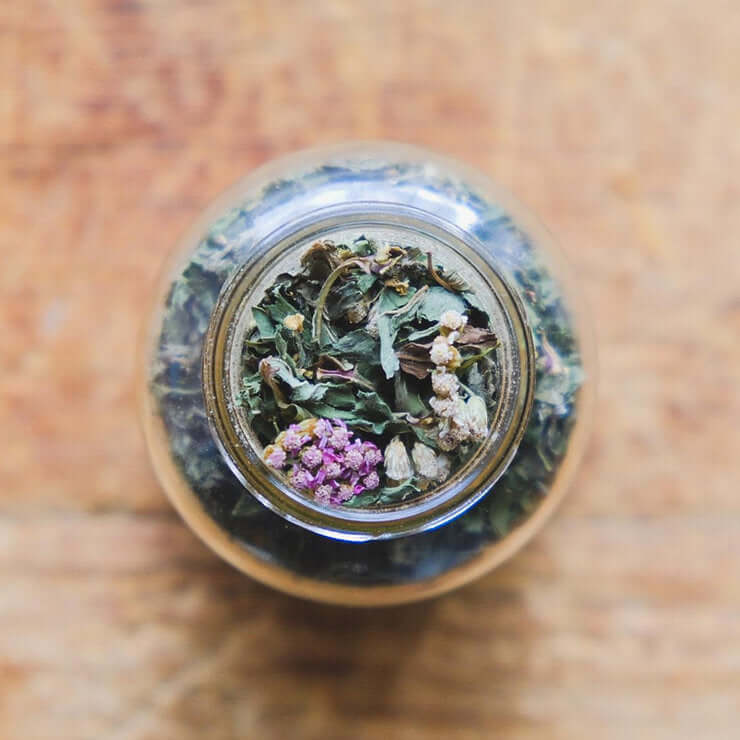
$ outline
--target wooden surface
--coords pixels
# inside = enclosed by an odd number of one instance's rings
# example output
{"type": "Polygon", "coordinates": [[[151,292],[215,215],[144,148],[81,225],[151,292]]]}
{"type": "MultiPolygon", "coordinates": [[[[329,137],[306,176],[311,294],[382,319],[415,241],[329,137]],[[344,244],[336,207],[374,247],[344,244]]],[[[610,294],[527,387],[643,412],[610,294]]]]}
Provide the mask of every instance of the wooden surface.
{"type": "Polygon", "coordinates": [[[525,2],[194,0],[4,0],[0,5],[0,607],[0,737],[109,740],[270,738],[737,738],[740,733],[740,424],[740,124],[740,7],[735,0],[606,3],[580,0],[525,2]],[[471,587],[428,604],[372,612],[315,606],[269,592],[218,561],[176,518],[152,476],[137,422],[133,393],[136,336],[151,283],[168,248],[205,204],[241,174],[272,156],[306,145],[367,136],[416,142],[476,164],[514,191],[548,224],[578,270],[594,316],[601,368],[596,432],[571,497],[543,533],[516,559],[471,587]]]}

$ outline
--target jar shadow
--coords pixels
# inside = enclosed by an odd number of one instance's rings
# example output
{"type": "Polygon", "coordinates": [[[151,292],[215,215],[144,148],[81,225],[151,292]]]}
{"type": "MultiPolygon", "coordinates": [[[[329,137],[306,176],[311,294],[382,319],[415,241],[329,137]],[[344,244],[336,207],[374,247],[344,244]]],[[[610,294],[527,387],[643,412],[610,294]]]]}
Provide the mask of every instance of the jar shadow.
{"type": "Polygon", "coordinates": [[[491,723],[518,721],[520,676],[528,661],[527,612],[523,584],[516,576],[516,569],[506,565],[481,580],[442,598],[409,605],[371,609],[355,609],[311,603],[277,593],[233,573],[219,573],[206,587],[212,595],[228,596],[228,603],[217,606],[218,617],[206,631],[195,630],[190,634],[193,654],[210,652],[209,669],[169,708],[167,720],[186,725],[192,733],[198,726],[220,736],[299,737],[372,737],[421,728],[432,737],[450,736],[459,731],[475,732],[491,723]]]}

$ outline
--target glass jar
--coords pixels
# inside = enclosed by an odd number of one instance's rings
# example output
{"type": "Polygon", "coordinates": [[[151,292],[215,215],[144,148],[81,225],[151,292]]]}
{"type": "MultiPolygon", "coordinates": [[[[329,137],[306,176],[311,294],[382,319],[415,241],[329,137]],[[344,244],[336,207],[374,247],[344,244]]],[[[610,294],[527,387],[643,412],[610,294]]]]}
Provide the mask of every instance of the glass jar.
{"type": "Polygon", "coordinates": [[[183,238],[163,274],[145,336],[141,373],[142,416],[155,470],[174,506],[197,534],[227,561],[260,581],[293,594],[321,601],[357,605],[401,603],[439,594],[464,583],[505,561],[535,533],[562,499],[583,448],[592,399],[592,365],[583,316],[567,272],[547,233],[481,174],[430,152],[398,144],[364,143],[298,153],[261,167],[221,197],[183,238]],[[366,233],[387,243],[408,244],[439,257],[466,281],[486,311],[499,341],[493,356],[497,393],[489,400],[490,431],[474,455],[442,485],[415,499],[371,508],[326,507],[298,493],[262,461],[262,448],[240,403],[242,348],[254,324],[253,308],[277,276],[295,269],[307,247],[321,239],[346,244],[366,233]]]}

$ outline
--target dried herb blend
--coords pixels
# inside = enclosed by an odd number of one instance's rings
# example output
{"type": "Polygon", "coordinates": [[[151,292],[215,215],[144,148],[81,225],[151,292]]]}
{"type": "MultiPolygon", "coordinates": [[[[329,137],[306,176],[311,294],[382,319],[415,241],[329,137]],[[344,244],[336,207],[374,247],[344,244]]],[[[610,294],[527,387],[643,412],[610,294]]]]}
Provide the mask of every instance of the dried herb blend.
{"type": "Polygon", "coordinates": [[[241,401],[253,430],[264,450],[263,461],[286,477],[294,488],[322,504],[352,507],[377,507],[408,501],[445,483],[476,451],[488,433],[488,417],[496,402],[495,351],[499,341],[491,331],[489,317],[461,277],[415,247],[384,243],[362,236],[347,244],[319,240],[304,252],[298,272],[280,275],[253,309],[254,328],[244,345],[241,401]]]}
{"type": "MultiPolygon", "coordinates": [[[[240,568],[275,586],[310,596],[318,588],[318,599],[357,601],[361,589],[369,596],[362,603],[373,603],[376,586],[400,598],[438,592],[439,576],[455,585],[485,558],[494,557],[513,530],[541,523],[551,499],[559,500],[583,443],[583,419],[590,415],[590,382],[584,384],[583,349],[569,289],[551,258],[548,236],[535,228],[531,235],[520,229],[519,213],[509,211],[481,179],[472,184],[465,173],[432,154],[389,145],[365,145],[356,151],[297,159],[261,175],[225,203],[222,216],[204,233],[191,233],[160,292],[152,323],[146,376],[148,391],[145,424],[150,427],[149,442],[157,469],[174,502],[183,510],[194,501],[199,514],[209,517],[227,537],[219,546],[240,568]],[[257,247],[270,238],[276,224],[311,224],[318,207],[323,217],[328,206],[340,214],[329,228],[313,228],[315,235],[348,242],[373,222],[405,244],[407,233],[419,234],[407,215],[449,225],[471,237],[479,258],[504,276],[521,300],[534,341],[537,380],[527,429],[508,469],[484,498],[445,525],[406,536],[367,542],[343,541],[308,529],[274,511],[257,498],[257,492],[238,479],[211,431],[203,389],[202,364],[208,327],[231,276],[256,260],[257,247]],[[347,227],[355,212],[361,213],[362,228],[347,227]],[[243,553],[261,568],[239,562],[243,553]],[[369,220],[367,204],[378,204],[369,220]]],[[[298,416],[279,420],[283,427],[265,429],[261,438],[265,447],[292,423],[300,424],[298,416]]],[[[366,511],[343,504],[323,507],[327,515],[356,516],[366,511]]],[[[507,343],[486,355],[498,374],[502,366],[493,361],[509,347],[507,343]]],[[[493,374],[494,402],[508,376],[493,374]]],[[[213,530],[189,522],[208,541],[213,530]]],[[[239,393],[240,368],[235,365],[233,392],[239,393]]],[[[380,520],[386,510],[381,507],[369,510],[380,520]]],[[[442,264],[447,253],[430,247],[442,264]]],[[[312,326],[312,316],[304,312],[304,328],[312,326]]],[[[371,433],[359,429],[355,433],[365,440],[371,433]]],[[[409,505],[423,505],[427,499],[419,497],[409,505]]],[[[240,416],[249,408],[242,397],[240,416]]],[[[484,326],[470,317],[469,325],[484,326]]]]}

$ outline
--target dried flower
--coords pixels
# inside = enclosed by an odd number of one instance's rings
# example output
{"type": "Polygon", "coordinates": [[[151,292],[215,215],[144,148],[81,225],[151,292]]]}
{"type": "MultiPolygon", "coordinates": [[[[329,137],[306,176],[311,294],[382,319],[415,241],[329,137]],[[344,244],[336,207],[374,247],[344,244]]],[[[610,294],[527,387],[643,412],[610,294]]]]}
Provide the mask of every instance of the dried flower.
{"type": "Polygon", "coordinates": [[[439,482],[443,482],[448,479],[451,471],[451,466],[452,462],[450,457],[447,455],[442,453],[437,456],[437,476],[436,480],[439,482]]]}
{"type": "Polygon", "coordinates": [[[301,454],[301,461],[308,469],[313,469],[322,463],[323,459],[322,451],[317,446],[312,446],[305,448],[301,454]]]}
{"type": "Polygon", "coordinates": [[[389,480],[398,483],[408,479],[413,475],[413,469],[406,448],[399,436],[395,436],[387,446],[384,454],[386,475],[389,480]]]}
{"type": "Polygon", "coordinates": [[[331,422],[325,419],[308,420],[313,422],[312,435],[320,439],[328,438],[332,434],[333,428],[331,422]]]}
{"type": "Polygon", "coordinates": [[[465,406],[465,416],[471,437],[477,441],[481,441],[485,439],[488,433],[488,422],[486,405],[484,400],[476,395],[472,395],[468,400],[465,406]]]}
{"type": "Polygon", "coordinates": [[[443,398],[435,396],[430,399],[429,403],[436,415],[442,418],[446,418],[451,417],[458,411],[457,398],[443,398]]]}
{"type": "Polygon", "coordinates": [[[300,313],[290,314],[283,319],[283,326],[292,331],[297,332],[302,332],[304,324],[304,315],[300,313]]]}
{"type": "Polygon", "coordinates": [[[314,496],[315,500],[320,503],[325,505],[329,505],[331,503],[331,499],[334,489],[329,485],[325,484],[317,487],[314,496]]]}
{"type": "Polygon", "coordinates": [[[431,377],[432,387],[436,395],[443,398],[451,397],[455,397],[458,391],[459,385],[457,378],[454,374],[449,372],[444,368],[437,368],[432,372],[431,377]]]}
{"type": "Polygon", "coordinates": [[[374,466],[377,465],[383,461],[383,455],[375,444],[368,442],[363,443],[364,457],[364,462],[368,465],[374,466]]]}
{"type": "Polygon", "coordinates": [[[417,441],[412,448],[412,458],[418,475],[423,478],[430,480],[436,480],[438,473],[437,455],[433,449],[417,441]]]}
{"type": "Polygon", "coordinates": [[[339,427],[335,427],[329,439],[330,444],[334,449],[341,450],[345,448],[349,444],[349,440],[352,434],[345,426],[341,426],[339,427]]]}
{"type": "Polygon", "coordinates": [[[287,457],[285,452],[280,446],[270,445],[265,450],[264,459],[267,464],[272,467],[279,470],[284,467],[287,457]]]}
{"type": "Polygon", "coordinates": [[[448,337],[441,335],[434,338],[430,352],[430,358],[433,363],[438,366],[445,366],[449,369],[453,370],[460,366],[461,358],[459,352],[450,342],[448,337]]]}
{"type": "Polygon", "coordinates": [[[304,490],[311,488],[315,482],[310,472],[303,468],[295,466],[291,472],[290,479],[291,484],[297,489],[304,490]]]}
{"type": "Polygon", "coordinates": [[[338,500],[337,502],[339,503],[347,501],[353,497],[356,494],[354,486],[349,483],[341,483],[335,495],[338,500]]]}
{"type": "Polygon", "coordinates": [[[277,469],[282,469],[290,463],[289,482],[297,489],[303,491],[314,491],[314,499],[321,504],[339,505],[370,488],[377,488],[380,484],[380,477],[376,469],[383,459],[383,455],[374,443],[356,438],[350,442],[350,438],[354,436],[344,421],[312,418],[291,426],[279,434],[274,443],[266,447],[262,457],[266,463],[277,469]]]}
{"type": "Polygon", "coordinates": [[[323,474],[323,478],[328,480],[332,480],[338,478],[342,475],[342,465],[338,462],[329,462],[323,466],[320,470],[320,474],[323,474]]]}
{"type": "Polygon", "coordinates": [[[295,452],[301,448],[311,438],[307,435],[302,435],[296,425],[292,425],[287,430],[279,435],[276,441],[286,452],[295,452]]]}
{"type": "Polygon", "coordinates": [[[351,324],[356,324],[362,321],[368,315],[368,307],[366,302],[361,301],[352,305],[347,311],[347,319],[351,324]]]}
{"type": "Polygon", "coordinates": [[[350,447],[345,450],[344,459],[345,465],[353,470],[359,470],[365,461],[365,456],[362,449],[362,445],[357,439],[350,447]]]}
{"type": "Polygon", "coordinates": [[[453,359],[452,348],[447,338],[440,335],[434,338],[432,346],[430,350],[430,358],[433,363],[438,366],[443,366],[453,359]]]}
{"type": "Polygon", "coordinates": [[[443,312],[440,318],[440,326],[445,329],[452,331],[460,330],[467,324],[467,317],[453,310],[443,312]]]}
{"type": "Polygon", "coordinates": [[[376,488],[379,486],[380,482],[377,472],[373,471],[366,476],[363,480],[363,484],[366,489],[371,490],[376,488]]]}

